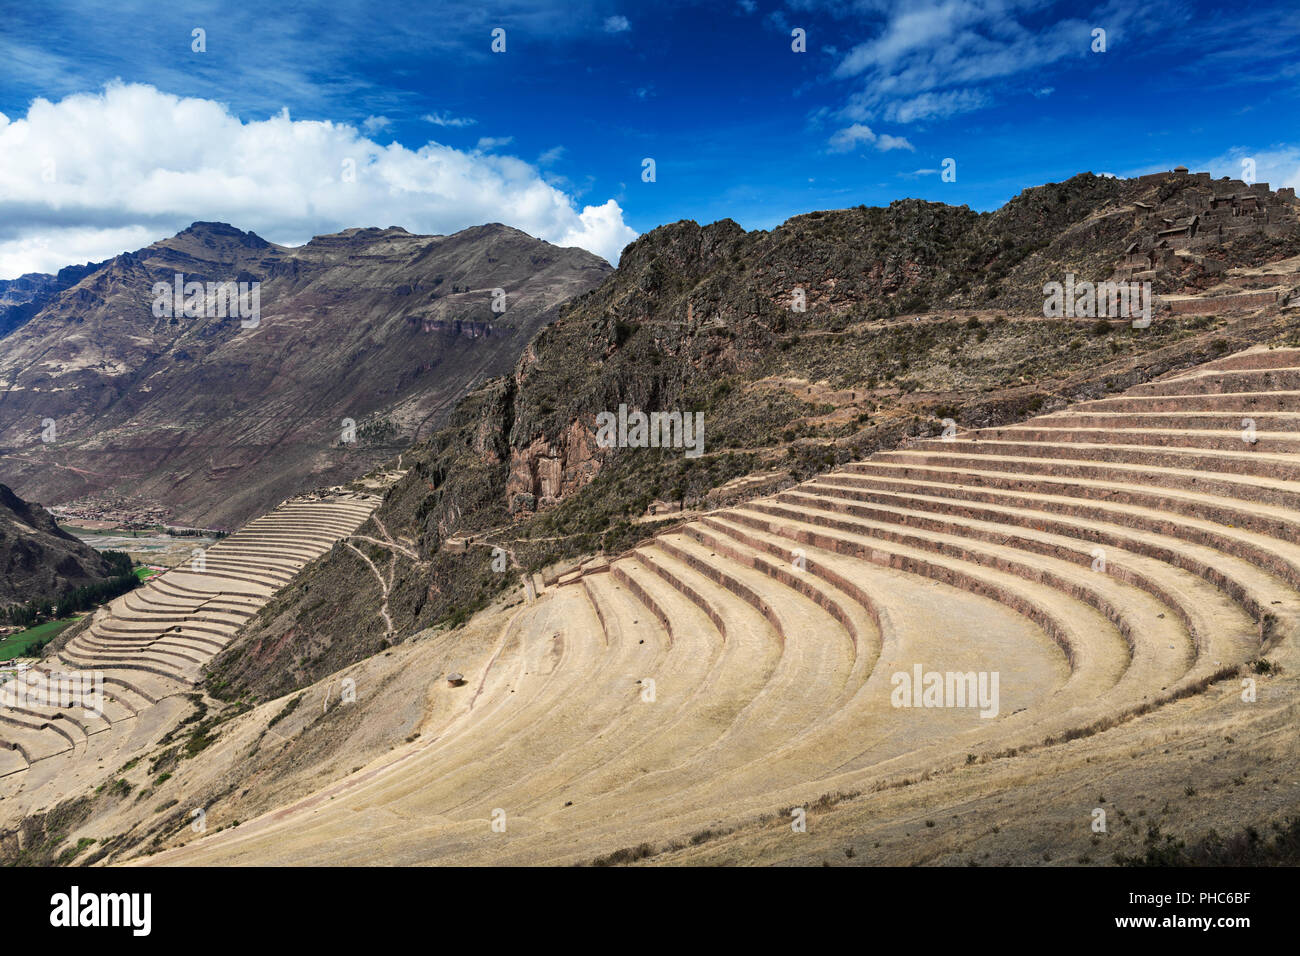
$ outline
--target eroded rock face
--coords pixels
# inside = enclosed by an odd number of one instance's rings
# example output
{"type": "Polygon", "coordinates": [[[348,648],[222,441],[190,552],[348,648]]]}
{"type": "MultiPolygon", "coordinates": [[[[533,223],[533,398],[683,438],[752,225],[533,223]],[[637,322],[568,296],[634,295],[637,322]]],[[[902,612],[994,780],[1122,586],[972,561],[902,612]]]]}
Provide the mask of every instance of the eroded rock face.
{"type": "Polygon", "coordinates": [[[491,335],[493,331],[492,323],[488,322],[434,319],[425,317],[422,322],[422,330],[427,333],[444,333],[456,336],[464,336],[470,338],[479,338],[491,335]]]}
{"type": "Polygon", "coordinates": [[[60,292],[49,276],[8,290],[23,309],[45,300],[40,310],[0,342],[0,474],[21,495],[53,504],[81,501],[101,504],[128,493],[160,505],[175,523],[230,529],[298,491],[351,479],[436,430],[466,391],[485,377],[507,374],[530,339],[554,315],[554,306],[595,286],[612,271],[605,261],[583,250],[559,248],[497,223],[446,236],[417,236],[400,229],[351,229],[287,249],[222,223],[196,223],[179,235],[109,261],[60,292]],[[173,283],[177,273],[188,283],[258,282],[260,318],[253,328],[240,316],[155,314],[155,283],[173,283]],[[42,422],[54,421],[58,439],[41,442],[42,422]]]}
{"type": "Polygon", "coordinates": [[[607,452],[596,444],[594,422],[589,425],[575,419],[561,435],[555,445],[543,438],[536,438],[524,448],[511,448],[510,471],[507,483],[508,508],[513,513],[532,510],[552,504],[580,489],[597,476],[607,452]]]}

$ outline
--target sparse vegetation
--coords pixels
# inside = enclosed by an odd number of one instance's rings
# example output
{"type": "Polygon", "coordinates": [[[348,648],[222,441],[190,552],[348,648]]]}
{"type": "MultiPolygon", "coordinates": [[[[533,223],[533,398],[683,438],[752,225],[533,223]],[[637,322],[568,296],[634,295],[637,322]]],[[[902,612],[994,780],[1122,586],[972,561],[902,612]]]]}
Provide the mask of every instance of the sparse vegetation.
{"type": "Polygon", "coordinates": [[[1154,824],[1148,827],[1141,853],[1135,855],[1115,854],[1115,863],[1131,867],[1272,866],[1300,866],[1300,816],[1294,816],[1272,825],[1268,832],[1262,834],[1252,826],[1226,837],[1212,831],[1190,845],[1171,834],[1165,834],[1154,824]]]}

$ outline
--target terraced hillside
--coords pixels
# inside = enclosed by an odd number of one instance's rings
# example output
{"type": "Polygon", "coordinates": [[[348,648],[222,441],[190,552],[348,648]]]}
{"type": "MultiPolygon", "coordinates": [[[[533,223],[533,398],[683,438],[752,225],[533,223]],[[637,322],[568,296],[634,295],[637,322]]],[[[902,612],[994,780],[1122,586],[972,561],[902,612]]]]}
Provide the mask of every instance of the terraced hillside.
{"type": "MultiPolygon", "coordinates": [[[[1002,777],[982,783],[984,795],[1050,785],[1067,759],[1081,762],[1075,745],[1106,747],[1123,737],[1134,761],[1164,759],[1132,742],[1176,709],[1177,725],[1165,740],[1257,719],[1252,739],[1283,739],[1294,763],[1294,681],[1260,709],[1218,686],[1261,657],[1294,673],[1300,592],[1300,349],[1253,349],[1012,426],[975,430],[883,452],[775,494],[683,523],[608,561],[593,561],[562,575],[530,602],[481,619],[499,638],[459,647],[465,686],[449,686],[431,669],[422,732],[310,795],[226,830],[152,857],[157,863],[575,863],[634,847],[620,858],[709,859],[710,848],[754,837],[727,859],[797,860],[805,845],[789,840],[789,807],[845,799],[831,843],[885,822],[866,797],[896,784],[995,762],[1002,777]],[[993,706],[898,706],[899,677],[917,670],[998,677],[993,706]]],[[[1097,798],[1073,777],[1054,792],[1071,791],[1082,821],[1097,798]]],[[[1219,803],[1216,818],[1226,828],[1236,819],[1232,803],[1219,803]]],[[[1151,784],[1158,796],[1184,783],[1170,775],[1151,784]]],[[[1013,808],[1022,826],[1036,806],[1026,801],[1013,808]]],[[[1300,784],[1273,778],[1284,801],[1300,784]]],[[[416,647],[402,666],[409,672],[426,652],[416,647]]],[[[1145,765],[1123,761],[1129,777],[1145,765]]]]}
{"type": "Polygon", "coordinates": [[[240,627],[305,566],[366,521],[380,499],[375,495],[333,490],[297,496],[197,555],[186,565],[153,578],[102,609],[55,654],[0,688],[0,792],[0,797],[16,796],[35,806],[52,793],[70,793],[107,762],[126,760],[160,738],[183,709],[181,696],[198,682],[202,666],[227,644],[240,627]],[[102,678],[103,708],[92,699],[96,678],[102,678]]]}

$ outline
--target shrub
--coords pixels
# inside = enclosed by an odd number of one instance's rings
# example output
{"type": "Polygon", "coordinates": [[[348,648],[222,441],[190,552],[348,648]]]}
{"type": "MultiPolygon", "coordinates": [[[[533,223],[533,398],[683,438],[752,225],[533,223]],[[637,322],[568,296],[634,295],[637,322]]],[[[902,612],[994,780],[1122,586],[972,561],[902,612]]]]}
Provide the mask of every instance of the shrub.
{"type": "Polygon", "coordinates": [[[299,694],[288,702],[281,711],[274,716],[267,724],[268,728],[272,727],[291,714],[301,703],[305,695],[299,694]]]}

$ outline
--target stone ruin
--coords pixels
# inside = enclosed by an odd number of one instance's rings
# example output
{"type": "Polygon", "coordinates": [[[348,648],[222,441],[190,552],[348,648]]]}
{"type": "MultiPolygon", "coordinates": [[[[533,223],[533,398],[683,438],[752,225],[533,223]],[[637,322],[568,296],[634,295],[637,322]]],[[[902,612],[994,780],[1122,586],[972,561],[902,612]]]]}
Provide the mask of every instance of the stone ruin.
{"type": "MultiPolygon", "coordinates": [[[[1131,203],[1135,226],[1143,233],[1127,247],[1112,276],[1113,281],[1153,281],[1160,272],[1178,269],[1190,260],[1210,274],[1226,273],[1228,266],[1219,259],[1202,254],[1235,237],[1249,235],[1282,236],[1294,233],[1300,226],[1300,208],[1294,188],[1284,187],[1272,192],[1267,182],[1249,184],[1229,177],[1213,180],[1208,172],[1191,173],[1182,165],[1171,171],[1137,177],[1138,184],[1148,186],[1183,181],[1184,187],[1158,206],[1140,200],[1131,203]]],[[[1219,308],[1260,307],[1287,299],[1285,291],[1252,289],[1238,294],[1182,301],[1157,301],[1157,307],[1177,312],[1200,312],[1211,306],[1219,308]]]]}

